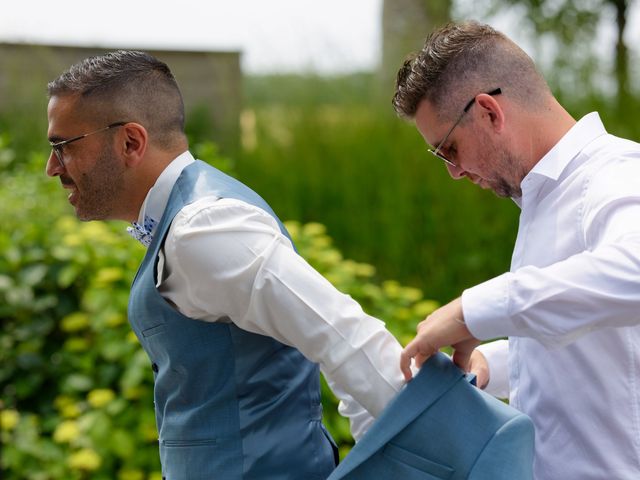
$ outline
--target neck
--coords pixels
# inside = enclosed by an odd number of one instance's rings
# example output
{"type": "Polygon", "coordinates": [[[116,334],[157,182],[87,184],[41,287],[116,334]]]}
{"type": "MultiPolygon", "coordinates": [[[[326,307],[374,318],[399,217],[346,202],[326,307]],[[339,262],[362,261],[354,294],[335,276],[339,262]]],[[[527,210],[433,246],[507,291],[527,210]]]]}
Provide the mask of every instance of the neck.
{"type": "Polygon", "coordinates": [[[564,136],[576,123],[576,120],[559,104],[555,98],[551,98],[548,106],[540,114],[534,114],[528,123],[524,138],[528,139],[528,151],[526,168],[528,173],[564,136]]]}
{"type": "Polygon", "coordinates": [[[127,212],[124,220],[131,222],[138,220],[139,214],[145,199],[150,190],[154,185],[159,177],[166,168],[177,156],[186,151],[187,146],[179,151],[155,152],[150,152],[143,162],[132,172],[127,185],[127,212]]]}

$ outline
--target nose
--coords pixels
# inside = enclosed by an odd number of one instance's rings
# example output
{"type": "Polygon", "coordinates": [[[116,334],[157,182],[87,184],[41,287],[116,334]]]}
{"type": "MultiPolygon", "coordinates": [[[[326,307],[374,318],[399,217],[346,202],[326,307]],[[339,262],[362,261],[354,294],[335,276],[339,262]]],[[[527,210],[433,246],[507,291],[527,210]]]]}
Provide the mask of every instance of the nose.
{"type": "Polygon", "coordinates": [[[48,176],[53,177],[61,175],[64,170],[64,168],[61,164],[53,150],[51,150],[50,154],[47,161],[45,171],[48,176]]]}
{"type": "Polygon", "coordinates": [[[466,175],[464,170],[458,166],[456,166],[446,163],[446,167],[448,172],[452,178],[457,180],[462,178],[466,175]]]}

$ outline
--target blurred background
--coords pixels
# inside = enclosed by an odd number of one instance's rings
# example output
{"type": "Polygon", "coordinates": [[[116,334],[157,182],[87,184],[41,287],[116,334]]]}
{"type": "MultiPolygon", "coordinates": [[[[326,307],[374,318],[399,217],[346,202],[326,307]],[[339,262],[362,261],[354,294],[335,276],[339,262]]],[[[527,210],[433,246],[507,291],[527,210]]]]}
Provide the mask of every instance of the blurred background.
{"type": "MultiPolygon", "coordinates": [[[[597,109],[610,133],[640,141],[639,0],[365,0],[313,2],[309,0],[164,1],[112,1],[96,6],[73,0],[61,0],[54,5],[27,0],[4,7],[0,22],[0,364],[0,479],[101,479],[140,480],[160,478],[149,363],[125,321],[128,289],[144,251],[124,234],[124,223],[78,223],[58,182],[44,177],[44,165],[50,152],[46,138],[46,84],[78,59],[117,48],[146,49],[170,64],[181,86],[188,112],[188,133],[194,154],[246,182],[263,196],[290,228],[302,255],[334,284],[360,301],[368,312],[383,319],[404,344],[411,338],[418,320],[472,285],[508,270],[520,212],[515,205],[465,181],[452,182],[443,165],[430,156],[413,125],[396,118],[391,107],[395,75],[407,53],[419,50],[428,32],[446,21],[471,18],[488,22],[517,41],[537,62],[558,98],[575,118],[597,109]]],[[[325,421],[346,455],[351,444],[347,423],[335,413],[335,398],[325,389],[325,421]]]]}

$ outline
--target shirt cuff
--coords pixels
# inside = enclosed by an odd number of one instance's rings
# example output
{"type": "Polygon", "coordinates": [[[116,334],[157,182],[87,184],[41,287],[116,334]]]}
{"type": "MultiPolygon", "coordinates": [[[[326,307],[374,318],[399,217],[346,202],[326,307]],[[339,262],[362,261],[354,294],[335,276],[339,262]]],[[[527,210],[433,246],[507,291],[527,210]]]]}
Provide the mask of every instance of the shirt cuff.
{"type": "Polygon", "coordinates": [[[506,273],[464,291],[462,295],[462,308],[465,322],[472,335],[479,340],[487,340],[512,335],[511,323],[508,313],[509,298],[508,293],[510,279],[513,273],[506,273]]]}
{"type": "Polygon", "coordinates": [[[485,388],[486,392],[493,396],[505,399],[509,398],[509,380],[508,359],[509,355],[508,348],[508,340],[498,340],[493,342],[488,343],[478,346],[477,350],[483,354],[487,362],[489,371],[489,381],[485,388]]]}

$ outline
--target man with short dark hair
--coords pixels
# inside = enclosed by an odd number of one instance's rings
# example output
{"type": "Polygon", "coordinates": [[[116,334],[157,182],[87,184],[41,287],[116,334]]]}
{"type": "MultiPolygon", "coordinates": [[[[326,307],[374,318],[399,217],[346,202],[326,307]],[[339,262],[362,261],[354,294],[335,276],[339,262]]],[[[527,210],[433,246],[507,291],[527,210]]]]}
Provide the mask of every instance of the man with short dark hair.
{"type": "Polygon", "coordinates": [[[286,230],[264,200],[246,186],[191,156],[184,131],[184,107],[178,85],[166,64],[143,52],[120,51],[84,60],[49,84],[48,135],[53,149],[46,166],[47,175],[59,177],[80,220],[118,219],[133,222],[130,232],[149,248],[132,286],[128,320],[151,361],[155,379],[154,395],[163,474],[168,480],[253,479],[325,479],[338,463],[335,446],[322,424],[318,364],[341,403],[341,412],[350,418],[354,437],[359,438],[404,384],[396,359],[402,348],[379,320],[366,315],[355,301],[334,288],[296,253],[286,230]]]}
{"type": "Polygon", "coordinates": [[[441,347],[451,344],[455,363],[478,374],[478,384],[497,394],[510,391],[510,403],[531,417],[536,427],[536,479],[565,480],[637,479],[640,475],[640,272],[640,144],[608,135],[597,113],[590,113],[577,122],[555,99],[529,57],[515,43],[486,24],[467,22],[448,25],[430,34],[421,52],[409,59],[399,71],[393,105],[402,117],[413,119],[433,155],[443,161],[453,179],[469,178],[472,182],[501,196],[513,198],[522,210],[511,271],[465,291],[461,297],[435,311],[418,325],[418,336],[404,348],[400,363],[406,378],[411,378],[410,364],[414,358],[418,367],[441,347]],[[506,340],[478,347],[480,341],[507,336],[506,340]]]}

